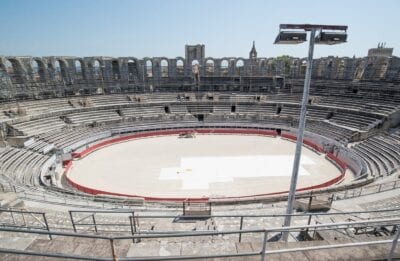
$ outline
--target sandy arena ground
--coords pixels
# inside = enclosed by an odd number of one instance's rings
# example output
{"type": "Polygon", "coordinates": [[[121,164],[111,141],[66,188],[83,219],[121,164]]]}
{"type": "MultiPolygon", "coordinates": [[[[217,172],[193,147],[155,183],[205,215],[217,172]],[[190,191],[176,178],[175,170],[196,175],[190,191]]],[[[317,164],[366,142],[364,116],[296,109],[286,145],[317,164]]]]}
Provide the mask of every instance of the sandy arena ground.
{"type": "MultiPolygon", "coordinates": [[[[179,138],[174,135],[139,139],[113,145],[94,152],[82,159],[74,162],[71,170],[68,175],[70,179],[81,185],[94,189],[123,194],[157,197],[183,197],[244,196],[277,192],[288,191],[295,147],[295,143],[278,138],[250,135],[198,135],[194,138],[179,138]]],[[[307,148],[303,148],[298,188],[319,184],[332,179],[340,174],[339,170],[322,156],[318,155],[307,148]]]]}

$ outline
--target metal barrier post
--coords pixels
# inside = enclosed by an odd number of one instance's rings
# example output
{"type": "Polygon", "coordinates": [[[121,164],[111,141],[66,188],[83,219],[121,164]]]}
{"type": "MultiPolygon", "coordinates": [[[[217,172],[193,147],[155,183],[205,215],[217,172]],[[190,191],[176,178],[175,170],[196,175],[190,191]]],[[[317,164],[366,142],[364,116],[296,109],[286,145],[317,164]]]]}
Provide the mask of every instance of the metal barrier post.
{"type": "MultiPolygon", "coordinates": [[[[45,215],[45,213],[41,214],[43,215],[44,222],[46,227],[46,230],[50,232],[50,230],[47,219],[45,215]]],[[[52,240],[52,235],[50,234],[48,234],[50,240],[52,240]]]]}
{"type": "Polygon", "coordinates": [[[263,242],[261,256],[261,261],[265,261],[265,257],[266,255],[265,250],[266,252],[266,246],[268,237],[268,233],[266,230],[264,233],[263,242]]]}
{"type": "Polygon", "coordinates": [[[21,214],[24,225],[23,226],[27,227],[25,216],[23,212],[21,214]]]}
{"type": "Polygon", "coordinates": [[[10,212],[13,222],[14,226],[16,223],[13,213],[13,212],[10,212]]]}
{"type": "MultiPolygon", "coordinates": [[[[134,236],[133,221],[132,220],[133,216],[130,216],[129,219],[131,232],[132,236],[134,236]]],[[[135,239],[133,237],[132,241],[133,239],[133,243],[135,243],[135,239]]]]}
{"type": "Polygon", "coordinates": [[[392,261],[395,249],[396,249],[399,237],[400,237],[400,225],[397,225],[397,230],[394,240],[393,238],[393,242],[387,259],[388,261],[392,261]]]}
{"type": "MultiPolygon", "coordinates": [[[[240,218],[240,230],[242,230],[243,226],[243,221],[244,217],[242,215],[240,218]]],[[[243,233],[239,233],[239,244],[241,242],[242,234],[243,233]]]]}
{"type": "MultiPolygon", "coordinates": [[[[308,218],[307,226],[308,225],[312,224],[311,223],[312,218],[312,214],[310,214],[308,218]]],[[[307,227],[306,232],[307,233],[308,233],[309,229],[307,227]]]]}
{"type": "Polygon", "coordinates": [[[117,257],[115,251],[114,243],[114,239],[112,238],[110,238],[110,243],[112,255],[113,260],[116,261],[117,261],[117,257]]]}
{"type": "Polygon", "coordinates": [[[92,218],[95,230],[96,234],[98,232],[97,227],[96,221],[95,218],[95,214],[92,214],[92,218]]]}
{"type": "Polygon", "coordinates": [[[76,233],[77,232],[75,224],[73,218],[72,211],[69,211],[69,213],[70,217],[74,232],[76,233]]]}

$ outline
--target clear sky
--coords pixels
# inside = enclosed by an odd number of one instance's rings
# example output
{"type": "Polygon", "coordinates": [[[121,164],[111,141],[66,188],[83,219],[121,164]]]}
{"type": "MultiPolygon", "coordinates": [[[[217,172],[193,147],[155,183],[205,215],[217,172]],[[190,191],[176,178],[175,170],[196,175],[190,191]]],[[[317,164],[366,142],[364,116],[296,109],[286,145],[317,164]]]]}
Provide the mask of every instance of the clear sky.
{"type": "Polygon", "coordinates": [[[268,57],[286,54],[303,58],[307,53],[307,45],[272,45],[280,23],[311,23],[349,25],[348,43],[335,46],[316,46],[315,57],[332,55],[343,56],[365,56],[369,48],[377,46],[378,42],[386,42],[388,47],[395,47],[395,55],[400,56],[400,0],[304,0],[300,1],[244,0],[66,0],[0,0],[0,55],[21,55],[44,56],[54,55],[91,56],[101,55],[106,56],[133,56],[139,58],[147,56],[164,56],[169,57],[184,56],[184,45],[201,43],[206,45],[206,56],[221,57],[226,56],[247,57],[254,39],[259,57],[268,57]]]}

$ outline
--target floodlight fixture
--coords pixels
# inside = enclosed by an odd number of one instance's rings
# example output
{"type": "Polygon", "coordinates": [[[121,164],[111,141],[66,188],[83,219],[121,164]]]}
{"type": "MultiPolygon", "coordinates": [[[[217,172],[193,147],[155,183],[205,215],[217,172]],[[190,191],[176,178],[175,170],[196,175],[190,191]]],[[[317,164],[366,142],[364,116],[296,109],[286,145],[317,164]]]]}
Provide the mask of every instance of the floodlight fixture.
{"type": "Polygon", "coordinates": [[[307,33],[303,31],[280,31],[275,40],[274,44],[299,44],[304,42],[307,41],[307,33]]]}
{"type": "MultiPolygon", "coordinates": [[[[281,24],[279,28],[279,33],[275,40],[275,44],[297,44],[305,42],[307,39],[307,32],[310,31],[310,36],[308,54],[306,71],[303,92],[301,107],[299,118],[299,125],[297,135],[296,147],[293,164],[288,200],[284,225],[285,227],[289,227],[291,223],[291,219],[293,212],[293,208],[297,184],[303,141],[306,118],[309,92],[312,72],[313,58],[314,44],[324,44],[331,45],[347,42],[347,26],[333,25],[298,24],[281,24]]],[[[283,238],[286,242],[288,240],[289,232],[283,232],[283,238]]]]}
{"type": "Polygon", "coordinates": [[[315,40],[315,44],[320,44],[333,45],[342,43],[346,42],[347,38],[347,33],[345,32],[328,32],[320,31],[320,33],[316,36],[315,40]]]}

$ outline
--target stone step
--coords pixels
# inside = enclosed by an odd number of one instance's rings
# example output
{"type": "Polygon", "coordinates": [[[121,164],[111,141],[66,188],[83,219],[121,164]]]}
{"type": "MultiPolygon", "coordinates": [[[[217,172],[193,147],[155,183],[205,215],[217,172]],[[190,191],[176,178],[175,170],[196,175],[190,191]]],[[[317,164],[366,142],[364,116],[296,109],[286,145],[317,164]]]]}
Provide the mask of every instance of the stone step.
{"type": "Polygon", "coordinates": [[[8,193],[1,193],[0,196],[0,208],[19,208],[24,206],[24,204],[23,200],[19,199],[16,193],[10,192],[6,192],[8,193]]]}

